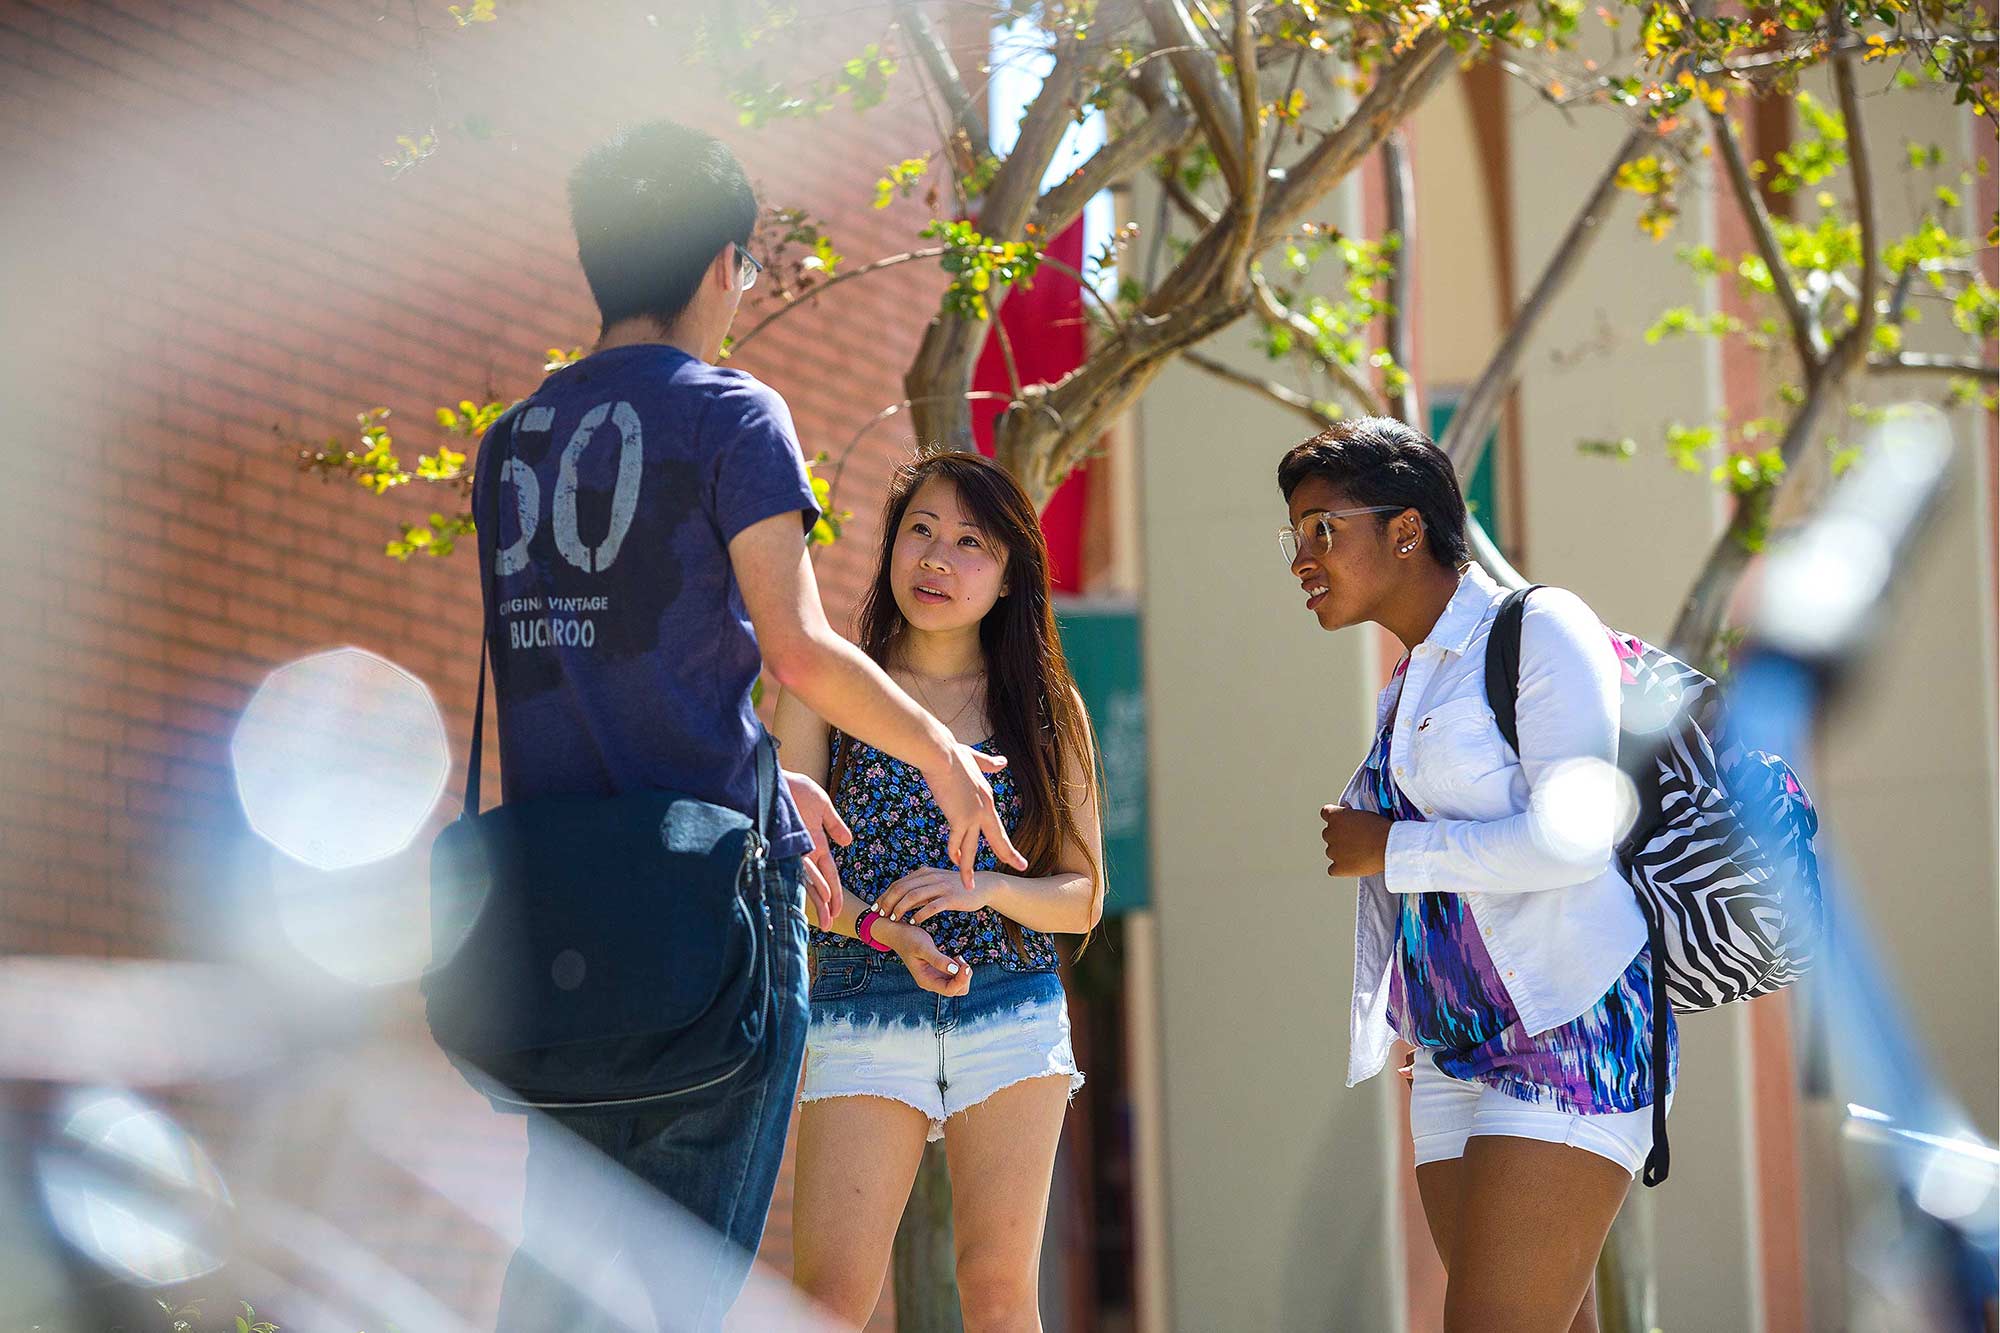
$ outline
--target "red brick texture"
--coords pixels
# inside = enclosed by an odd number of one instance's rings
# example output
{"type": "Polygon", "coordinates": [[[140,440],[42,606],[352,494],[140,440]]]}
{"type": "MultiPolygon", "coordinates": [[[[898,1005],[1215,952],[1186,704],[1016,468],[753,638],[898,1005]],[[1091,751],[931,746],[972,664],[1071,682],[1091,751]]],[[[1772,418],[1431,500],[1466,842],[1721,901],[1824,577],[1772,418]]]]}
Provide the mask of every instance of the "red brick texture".
{"type": "MultiPolygon", "coordinates": [[[[384,499],[297,472],[294,445],[352,433],[357,410],[386,405],[406,464],[440,441],[430,410],[465,396],[520,397],[538,381],[544,347],[588,344],[596,325],[567,231],[562,179],[574,158],[622,122],[673,114],[726,135],[768,198],[811,206],[856,262],[910,246],[922,205],[869,206],[884,164],[921,152],[935,135],[907,77],[882,108],[745,131],[687,54],[675,4],[500,5],[500,21],[457,30],[442,3],[383,5],[314,0],[0,0],[0,424],[8,467],[0,483],[5,639],[0,673],[0,946],[11,952],[238,960],[244,944],[278,970],[311,967],[258,927],[270,856],[246,833],[227,753],[235,717],[271,668],[316,650],[352,643],[384,655],[430,684],[463,762],[476,660],[477,582],[467,556],[396,564],[380,552],[397,525],[451,505],[416,483],[384,499]],[[434,157],[397,176],[382,167],[398,136],[436,124],[443,142],[434,157]],[[483,139],[446,127],[482,117],[483,139]]],[[[939,290],[936,269],[915,264],[850,285],[773,327],[741,361],[789,399],[808,450],[840,451],[891,402],[939,290]]],[[[290,1129],[331,1136],[319,1201],[348,1232],[478,1319],[489,1316],[505,1243],[471,1228],[408,1170],[355,1156],[353,1124],[329,1110],[290,1129]]],[[[402,1143],[434,1145],[438,1172],[477,1184],[498,1217],[518,1206],[519,1126],[495,1121],[473,1142],[440,1129],[477,1110],[419,1036],[413,985],[374,997],[396,1036],[368,1057],[419,1070],[429,1094],[397,1109],[402,1143]]],[[[840,503],[858,513],[847,539],[820,563],[830,605],[843,623],[873,552],[881,480],[912,441],[901,417],[867,432],[847,465],[840,503]]],[[[789,1255],[788,1180],[772,1223],[769,1258],[789,1255]]],[[[848,52],[826,44],[799,57],[829,67],[848,52]]],[[[310,1061],[281,1075],[318,1088],[310,1061]]],[[[838,41],[875,40],[851,22],[838,41]]]]}

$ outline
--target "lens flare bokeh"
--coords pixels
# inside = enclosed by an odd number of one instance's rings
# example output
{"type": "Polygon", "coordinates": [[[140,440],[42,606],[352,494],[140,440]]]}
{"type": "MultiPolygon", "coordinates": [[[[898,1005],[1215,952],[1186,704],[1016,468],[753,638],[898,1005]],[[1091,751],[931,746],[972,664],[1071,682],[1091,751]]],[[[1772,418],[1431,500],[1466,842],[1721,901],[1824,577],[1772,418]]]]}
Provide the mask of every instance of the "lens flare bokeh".
{"type": "Polygon", "coordinates": [[[410,845],[442,793],[451,760],[443,721],[429,689],[411,673],[366,650],[349,647],[308,656],[271,672],[244,710],[229,746],[238,794],[251,827],[273,846],[305,866],[335,873],[381,860],[410,845]]]}

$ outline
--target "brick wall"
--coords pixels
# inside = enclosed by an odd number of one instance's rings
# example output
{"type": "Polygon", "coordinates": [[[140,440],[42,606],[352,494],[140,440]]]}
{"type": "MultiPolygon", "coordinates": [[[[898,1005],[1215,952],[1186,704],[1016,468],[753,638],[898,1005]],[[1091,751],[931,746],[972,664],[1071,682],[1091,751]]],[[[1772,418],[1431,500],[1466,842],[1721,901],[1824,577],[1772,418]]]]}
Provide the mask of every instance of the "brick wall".
{"type": "MultiPolygon", "coordinates": [[[[247,1004],[261,974],[309,969],[270,928],[269,857],[245,832],[226,754],[235,716],[270,669],[314,650],[355,643],[403,665],[433,688],[462,762],[476,660],[477,586],[467,557],[395,563],[379,554],[395,526],[443,505],[414,485],[385,499],[297,473],[293,446],[347,432],[360,407],[388,405],[406,463],[437,442],[430,409],[465,396],[520,397],[538,381],[544,347],[588,344],[595,324],[568,235],[561,188],[570,162],[621,122],[669,113],[724,133],[768,198],[805,203],[835,223],[842,251],[858,260],[908,246],[920,205],[872,210],[872,180],[932,134],[907,79],[885,107],[753,132],[738,129],[671,27],[677,4],[500,5],[501,21],[457,31],[441,3],[383,4],[325,0],[0,0],[0,429],[7,474],[0,481],[0,625],[0,946],[10,953],[188,957],[245,966],[247,1004]],[[437,155],[400,176],[380,165],[396,135],[482,119],[484,139],[445,128],[437,155]]],[[[299,1189],[359,1242],[395,1257],[444,1299],[482,1318],[491,1307],[509,1210],[518,1206],[519,1127],[486,1119],[416,1034],[414,987],[399,983],[355,1000],[395,1037],[316,1050],[225,1091],[162,1090],[231,1152],[246,1124],[262,1127],[261,1150],[331,1145],[299,1189]],[[470,1191],[448,1200],[377,1150],[388,1138],[470,1191]],[[407,1089],[384,1136],[381,1106],[354,1091],[358,1072],[407,1089]],[[488,1209],[499,1232],[467,1226],[467,1209],[488,1209]]],[[[898,388],[936,291],[936,270],[914,265],[855,284],[776,326],[741,361],[789,399],[808,450],[840,450],[898,388]]],[[[842,502],[858,519],[820,566],[830,605],[843,619],[872,553],[880,481],[910,438],[899,420],[867,433],[848,465],[842,502]]],[[[790,1242],[782,1188],[768,1248],[782,1264],[790,1242]]],[[[419,905],[421,853],[395,863],[419,905]]]]}

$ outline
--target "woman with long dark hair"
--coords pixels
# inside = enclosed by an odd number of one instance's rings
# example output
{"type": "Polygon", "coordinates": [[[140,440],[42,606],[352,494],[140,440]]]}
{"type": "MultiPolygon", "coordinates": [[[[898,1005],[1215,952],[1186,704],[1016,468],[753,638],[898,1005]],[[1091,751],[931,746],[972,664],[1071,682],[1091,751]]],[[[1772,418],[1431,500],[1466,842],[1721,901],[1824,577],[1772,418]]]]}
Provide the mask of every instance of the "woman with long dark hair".
{"type": "Polygon", "coordinates": [[[1068,1099],[1084,1080],[1075,1063],[1054,935],[1085,935],[1098,923],[1103,901],[1098,781],[1092,730],[1060,646],[1051,605],[1047,550],[1032,503],[1006,470],[973,453],[932,453],[900,469],[891,484],[879,563],[861,614],[861,647],[967,745],[1007,757],[992,783],[1005,827],[1030,864],[1026,874],[1002,873],[986,852],[968,890],[946,852],[947,827],[915,769],[829,727],[793,697],[779,700],[775,724],[787,767],[824,781],[853,839],[835,852],[847,904],[828,930],[813,932],[814,975],[793,1204],[796,1282],[827,1311],[857,1327],[867,1321],[880,1295],[897,1226],[927,1140],[943,1139],[951,1177],[958,1281],[967,1329],[1038,1329],[1038,1261],[1057,1144],[1068,1099]]]}

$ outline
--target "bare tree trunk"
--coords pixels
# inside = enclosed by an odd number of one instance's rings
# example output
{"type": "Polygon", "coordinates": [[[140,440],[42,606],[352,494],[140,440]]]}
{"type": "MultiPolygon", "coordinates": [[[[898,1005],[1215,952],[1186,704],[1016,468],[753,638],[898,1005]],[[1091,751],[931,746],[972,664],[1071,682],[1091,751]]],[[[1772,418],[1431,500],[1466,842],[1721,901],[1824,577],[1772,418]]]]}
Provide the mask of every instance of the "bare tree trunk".
{"type": "Polygon", "coordinates": [[[959,1296],[955,1281],[955,1253],[950,1184],[942,1142],[927,1143],[894,1243],[892,1265],[897,1333],[963,1333],[959,1296]]]}

